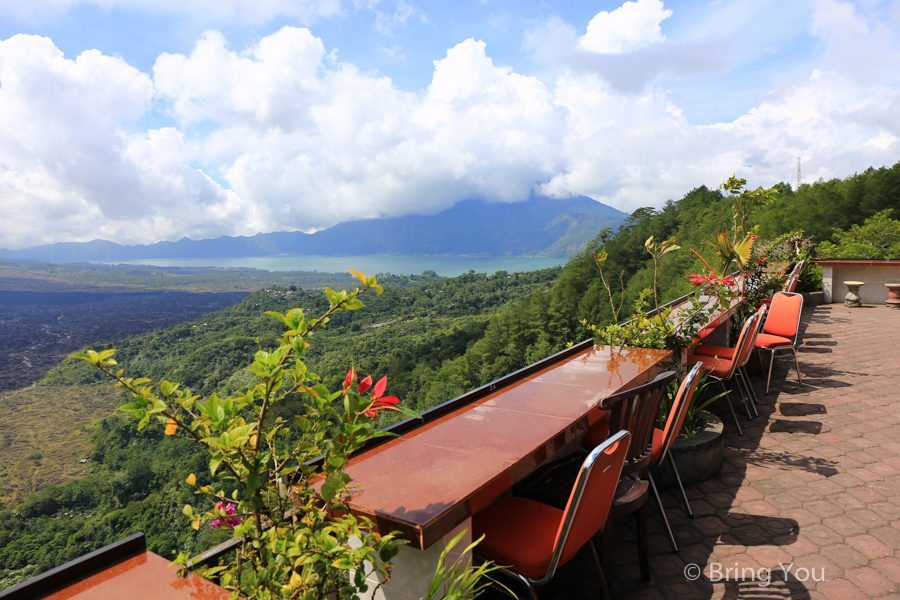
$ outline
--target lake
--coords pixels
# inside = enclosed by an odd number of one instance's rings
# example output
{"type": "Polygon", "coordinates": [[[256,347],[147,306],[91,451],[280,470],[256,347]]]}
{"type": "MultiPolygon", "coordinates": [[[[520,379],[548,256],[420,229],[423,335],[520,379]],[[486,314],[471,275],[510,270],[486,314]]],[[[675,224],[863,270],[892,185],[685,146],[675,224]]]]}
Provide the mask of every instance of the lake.
{"type": "Polygon", "coordinates": [[[138,264],[156,266],[199,267],[244,267],[275,271],[298,271],[343,272],[352,269],[368,274],[386,273],[399,274],[419,274],[426,270],[433,270],[442,276],[452,277],[472,271],[492,274],[500,270],[510,272],[539,270],[564,264],[568,259],[543,257],[464,257],[442,256],[378,256],[374,255],[352,256],[310,256],[299,256],[216,258],[150,259],[127,261],[118,264],[138,264]]]}

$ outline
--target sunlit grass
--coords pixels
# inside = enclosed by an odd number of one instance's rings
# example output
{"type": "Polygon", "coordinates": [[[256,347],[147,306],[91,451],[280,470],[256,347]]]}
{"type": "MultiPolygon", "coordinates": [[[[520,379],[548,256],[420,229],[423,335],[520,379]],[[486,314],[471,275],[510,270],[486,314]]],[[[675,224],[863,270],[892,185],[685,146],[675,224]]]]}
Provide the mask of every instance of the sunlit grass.
{"type": "Polygon", "coordinates": [[[14,396],[12,392],[0,393],[0,481],[0,507],[9,509],[49,485],[59,484],[88,472],[92,465],[78,463],[90,450],[90,434],[97,421],[113,413],[119,404],[119,392],[111,386],[46,386],[23,390],[14,396]]]}

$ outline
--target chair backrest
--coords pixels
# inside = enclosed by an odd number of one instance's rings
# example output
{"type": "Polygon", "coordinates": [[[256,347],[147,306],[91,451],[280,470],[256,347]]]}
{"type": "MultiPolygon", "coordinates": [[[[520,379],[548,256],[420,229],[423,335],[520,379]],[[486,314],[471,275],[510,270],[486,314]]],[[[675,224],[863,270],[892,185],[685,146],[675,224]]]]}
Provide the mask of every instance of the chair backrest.
{"type": "Polygon", "coordinates": [[[735,345],[735,352],[731,364],[731,368],[727,376],[722,377],[722,379],[730,379],[733,375],[735,370],[741,366],[747,359],[752,348],[751,344],[755,339],[757,334],[760,312],[755,312],[745,323],[735,345]]]}
{"type": "Polygon", "coordinates": [[[631,433],[622,429],[592,450],[583,463],[568,501],[555,539],[553,552],[547,573],[542,580],[549,580],[557,567],[567,562],[595,535],[600,531],[606,522],[628,449],[631,444],[631,433]]]}
{"type": "Polygon", "coordinates": [[[773,298],[764,329],[764,333],[792,339],[797,335],[799,328],[799,323],[802,310],[803,298],[801,294],[782,292],[777,292],[773,298]]]}
{"type": "Polygon", "coordinates": [[[748,338],[746,341],[745,346],[741,349],[740,356],[736,356],[735,364],[735,368],[740,368],[746,365],[752,352],[757,336],[761,330],[764,323],[767,312],[770,308],[766,305],[761,305],[754,316],[756,317],[756,323],[752,330],[748,332],[748,338]]]}
{"type": "Polygon", "coordinates": [[[800,275],[805,263],[805,258],[795,265],[783,289],[783,291],[790,293],[794,292],[800,279],[800,275]]]}
{"type": "Polygon", "coordinates": [[[657,460],[660,462],[664,459],[667,452],[678,435],[684,422],[689,404],[699,382],[699,373],[703,364],[698,361],[684,379],[681,384],[671,407],[663,434],[663,440],[662,449],[657,460]]]}
{"type": "Polygon", "coordinates": [[[671,371],[659,375],[649,383],[609,396],[601,400],[599,404],[600,409],[609,411],[608,424],[608,431],[625,430],[631,432],[631,441],[623,468],[623,472],[630,473],[642,470],[649,464],[652,451],[652,437],[662,398],[669,383],[676,378],[677,372],[671,371]]]}

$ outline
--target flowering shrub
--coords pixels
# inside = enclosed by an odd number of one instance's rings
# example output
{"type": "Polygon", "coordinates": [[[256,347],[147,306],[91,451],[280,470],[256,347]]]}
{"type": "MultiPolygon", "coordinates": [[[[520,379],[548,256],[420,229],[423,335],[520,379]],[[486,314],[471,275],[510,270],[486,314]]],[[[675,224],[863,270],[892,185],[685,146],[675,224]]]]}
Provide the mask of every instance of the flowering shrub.
{"type": "Polygon", "coordinates": [[[220,501],[215,504],[216,512],[221,516],[209,523],[211,528],[221,528],[223,525],[229,528],[233,528],[241,524],[243,520],[240,516],[236,516],[237,512],[235,504],[220,501]]]}
{"type": "MultiPolygon", "coordinates": [[[[195,530],[206,524],[215,528],[230,528],[243,542],[234,560],[198,573],[218,580],[238,598],[323,600],[328,597],[351,598],[368,589],[367,576],[375,575],[388,580],[400,543],[392,533],[377,534],[371,520],[350,514],[348,507],[350,477],[345,472],[351,454],[371,439],[390,434],[376,430],[378,412],[389,409],[415,417],[416,413],[399,405],[397,398],[384,396],[388,379],[383,378],[373,385],[371,375],[358,383],[356,371],[351,368],[340,391],[331,393],[301,361],[314,331],[326,324],[334,313],[364,307],[358,296],[370,290],[384,291],[374,278],[352,271],[362,282],[362,288],[341,292],[325,289],[330,307],[319,319],[307,320],[303,309],[268,313],[287,328],[277,349],[257,351],[248,370],[257,380],[247,391],[225,399],[214,394],[204,401],[176,383],[163,381],[154,387],[149,379],[131,379],[115,368],[114,350],[73,354],[104,372],[135,399],[120,409],[139,419],[139,429],[151,425],[164,427],[166,434],[187,437],[207,450],[211,474],[223,471],[222,477],[238,484],[230,499],[217,485],[199,485],[193,474],[186,479],[199,496],[215,499],[214,510],[197,513],[191,504],[183,507],[195,530]],[[302,409],[287,417],[273,415],[273,407],[289,399],[301,402],[302,409]]],[[[463,567],[457,570],[473,581],[492,569],[463,567]]],[[[187,567],[190,557],[180,554],[174,563],[187,567]]]]}

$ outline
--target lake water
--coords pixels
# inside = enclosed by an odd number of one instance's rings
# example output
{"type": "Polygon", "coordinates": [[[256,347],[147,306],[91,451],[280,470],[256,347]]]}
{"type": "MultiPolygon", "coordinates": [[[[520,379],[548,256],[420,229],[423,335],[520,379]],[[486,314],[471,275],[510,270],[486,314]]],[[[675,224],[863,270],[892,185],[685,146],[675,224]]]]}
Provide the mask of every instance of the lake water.
{"type": "Polygon", "coordinates": [[[343,272],[352,269],[366,273],[419,274],[426,270],[433,270],[442,276],[452,277],[471,271],[492,274],[501,270],[510,272],[539,270],[564,264],[568,259],[541,257],[455,257],[433,256],[311,256],[244,257],[236,258],[149,259],[129,261],[119,264],[139,264],[155,266],[198,267],[246,267],[274,271],[298,271],[343,272]]]}

